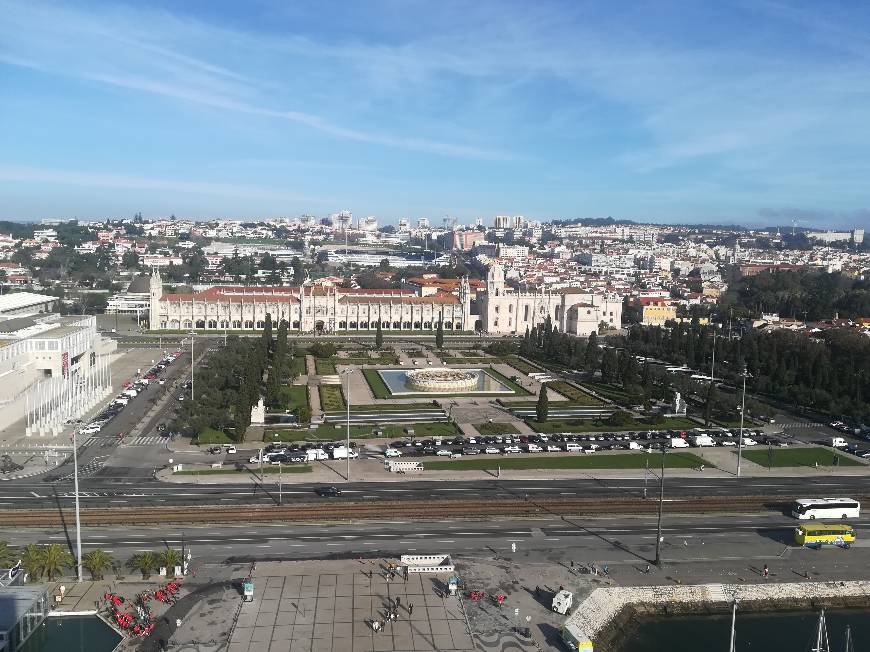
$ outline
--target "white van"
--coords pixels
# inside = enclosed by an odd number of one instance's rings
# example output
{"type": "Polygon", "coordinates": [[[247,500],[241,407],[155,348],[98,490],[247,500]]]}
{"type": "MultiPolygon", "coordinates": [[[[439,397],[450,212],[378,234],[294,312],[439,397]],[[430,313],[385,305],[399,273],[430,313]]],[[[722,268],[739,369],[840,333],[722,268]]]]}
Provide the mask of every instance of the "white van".
{"type": "Polygon", "coordinates": [[[577,452],[582,451],[582,446],[579,444],[574,442],[570,442],[565,444],[565,450],[568,452],[577,452]]]}
{"type": "Polygon", "coordinates": [[[629,450],[643,450],[643,447],[637,442],[633,441],[629,441],[628,446],[629,450]]]}
{"type": "Polygon", "coordinates": [[[845,439],[841,437],[833,437],[831,446],[835,448],[844,448],[848,446],[848,445],[845,439]]]}
{"type": "Polygon", "coordinates": [[[384,456],[388,458],[393,457],[400,457],[403,453],[397,449],[391,448],[387,448],[384,452],[384,456]]]}
{"type": "Polygon", "coordinates": [[[533,443],[529,443],[527,446],[527,452],[531,453],[536,452],[542,452],[543,449],[539,446],[538,445],[533,443]]]}
{"type": "Polygon", "coordinates": [[[689,448],[689,443],[685,439],[681,438],[671,438],[669,441],[670,448],[689,448]]]}
{"type": "Polygon", "coordinates": [[[124,406],[128,405],[130,399],[127,397],[119,397],[115,399],[114,399],[113,403],[116,404],[124,406]]]}
{"type": "Polygon", "coordinates": [[[715,442],[710,436],[704,435],[700,435],[692,437],[692,442],[694,446],[699,447],[715,447],[715,442]]]}
{"type": "Polygon", "coordinates": [[[307,461],[324,460],[329,459],[329,456],[324,449],[307,449],[306,452],[306,457],[307,461]]]}

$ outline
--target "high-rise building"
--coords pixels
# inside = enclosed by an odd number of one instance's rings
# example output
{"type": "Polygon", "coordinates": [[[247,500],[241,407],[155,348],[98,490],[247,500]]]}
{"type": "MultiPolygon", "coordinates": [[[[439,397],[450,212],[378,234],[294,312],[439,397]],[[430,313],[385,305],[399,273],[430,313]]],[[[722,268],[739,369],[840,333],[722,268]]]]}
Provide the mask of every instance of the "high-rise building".
{"type": "Polygon", "coordinates": [[[497,215],[494,219],[494,229],[506,229],[511,228],[512,220],[510,216],[504,215],[497,215]]]}
{"type": "Polygon", "coordinates": [[[423,217],[418,219],[417,226],[420,229],[429,229],[430,227],[430,223],[428,218],[423,217]]]}

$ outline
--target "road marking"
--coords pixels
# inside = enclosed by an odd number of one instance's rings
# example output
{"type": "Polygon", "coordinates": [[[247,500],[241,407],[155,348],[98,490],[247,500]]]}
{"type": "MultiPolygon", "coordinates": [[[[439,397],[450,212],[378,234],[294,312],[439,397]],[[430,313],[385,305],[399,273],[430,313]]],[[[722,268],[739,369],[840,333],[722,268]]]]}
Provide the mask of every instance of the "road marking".
{"type": "Polygon", "coordinates": [[[455,543],[455,540],[439,540],[438,543],[455,543]]]}

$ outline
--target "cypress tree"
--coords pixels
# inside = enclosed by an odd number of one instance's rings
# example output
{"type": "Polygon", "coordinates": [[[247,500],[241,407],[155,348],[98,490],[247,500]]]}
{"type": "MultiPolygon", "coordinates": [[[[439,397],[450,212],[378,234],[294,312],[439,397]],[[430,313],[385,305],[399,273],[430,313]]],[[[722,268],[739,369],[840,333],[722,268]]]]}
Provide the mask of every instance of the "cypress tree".
{"type": "Polygon", "coordinates": [[[546,384],[544,382],[541,387],[536,407],[536,417],[538,422],[541,423],[546,422],[548,418],[548,400],[546,384]]]}
{"type": "Polygon", "coordinates": [[[380,351],[383,346],[383,334],[380,319],[377,323],[377,325],[375,337],[375,341],[376,349],[380,351]]]}
{"type": "Polygon", "coordinates": [[[439,321],[437,327],[435,339],[435,344],[438,349],[442,349],[443,347],[444,340],[443,325],[441,321],[439,321]]]}

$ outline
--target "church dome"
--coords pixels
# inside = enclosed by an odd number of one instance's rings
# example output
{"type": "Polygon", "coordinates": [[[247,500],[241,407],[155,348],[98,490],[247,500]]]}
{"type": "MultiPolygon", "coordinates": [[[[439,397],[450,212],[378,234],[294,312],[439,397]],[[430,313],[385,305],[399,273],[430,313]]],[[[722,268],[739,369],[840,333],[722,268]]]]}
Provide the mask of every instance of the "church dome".
{"type": "Polygon", "coordinates": [[[132,280],[127,290],[128,293],[137,293],[148,294],[150,291],[150,278],[146,275],[139,275],[132,280]]]}

